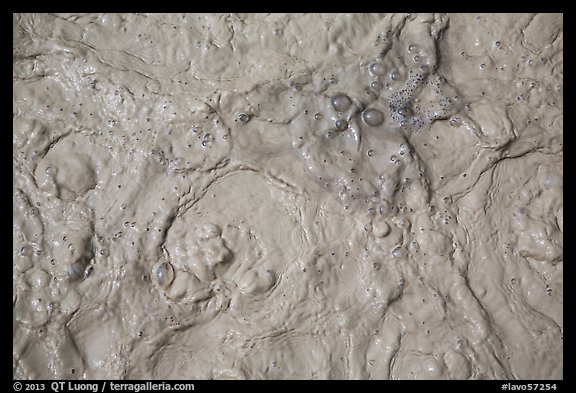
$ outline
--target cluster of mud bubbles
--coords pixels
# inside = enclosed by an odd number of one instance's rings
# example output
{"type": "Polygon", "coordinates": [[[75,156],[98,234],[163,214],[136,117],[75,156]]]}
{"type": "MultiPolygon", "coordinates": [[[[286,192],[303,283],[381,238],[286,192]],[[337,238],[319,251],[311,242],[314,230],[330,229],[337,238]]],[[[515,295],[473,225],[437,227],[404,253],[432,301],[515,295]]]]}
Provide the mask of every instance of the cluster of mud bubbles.
{"type": "MultiPolygon", "coordinates": [[[[387,39],[381,45],[379,54],[333,71],[328,83],[323,84],[313,75],[303,79],[309,81],[311,86],[291,82],[292,95],[301,95],[305,114],[292,122],[293,146],[303,160],[310,176],[337,198],[346,210],[372,215],[380,213],[386,216],[399,207],[407,209],[406,200],[418,200],[425,203],[411,208],[424,208],[430,198],[425,171],[412,145],[411,140],[428,131],[434,121],[447,119],[462,110],[456,90],[438,73],[434,46],[427,48],[395,39],[394,48],[387,39]],[[411,182],[411,186],[404,189],[403,185],[411,182]],[[339,81],[346,81],[341,87],[339,81]]],[[[395,35],[389,31],[383,37],[395,35]]]]}

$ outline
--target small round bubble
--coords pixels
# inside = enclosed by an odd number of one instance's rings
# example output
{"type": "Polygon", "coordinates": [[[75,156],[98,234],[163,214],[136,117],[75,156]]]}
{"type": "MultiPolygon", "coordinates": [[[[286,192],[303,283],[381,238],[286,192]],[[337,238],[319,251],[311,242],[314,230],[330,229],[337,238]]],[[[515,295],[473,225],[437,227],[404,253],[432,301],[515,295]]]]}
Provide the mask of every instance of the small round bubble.
{"type": "Polygon", "coordinates": [[[321,113],[315,113],[314,115],[314,119],[317,120],[321,120],[323,116],[322,115],[321,113]]]}
{"type": "Polygon", "coordinates": [[[372,126],[378,126],[382,124],[384,120],[384,117],[383,112],[377,109],[371,108],[365,110],[362,115],[363,120],[367,125],[372,126]]]}
{"type": "Polygon", "coordinates": [[[174,279],[174,271],[171,264],[167,262],[161,262],[154,270],[154,277],[159,286],[163,288],[167,287],[174,279]]]}
{"type": "Polygon", "coordinates": [[[374,90],[378,91],[382,89],[383,87],[382,83],[378,81],[373,81],[372,83],[371,81],[370,87],[374,90]]]}
{"type": "Polygon", "coordinates": [[[392,250],[392,256],[395,258],[401,258],[405,256],[406,255],[406,251],[401,247],[397,247],[392,250]]]}
{"type": "Polygon", "coordinates": [[[399,115],[406,117],[411,115],[411,110],[409,108],[405,107],[403,108],[401,108],[397,111],[399,115]]]}
{"type": "Polygon", "coordinates": [[[342,119],[339,119],[335,121],[335,127],[338,131],[342,131],[347,129],[348,127],[348,123],[346,120],[342,119]]]}
{"type": "Polygon", "coordinates": [[[377,76],[380,76],[385,74],[385,70],[384,66],[380,63],[377,62],[370,65],[369,68],[370,73],[377,76]]]}
{"type": "Polygon", "coordinates": [[[32,252],[32,251],[31,247],[26,245],[21,248],[20,253],[21,256],[30,256],[32,252]]]}
{"type": "Polygon", "coordinates": [[[343,112],[347,111],[350,107],[352,103],[351,99],[346,95],[344,94],[340,93],[331,97],[331,104],[334,109],[339,112],[343,112]]]}

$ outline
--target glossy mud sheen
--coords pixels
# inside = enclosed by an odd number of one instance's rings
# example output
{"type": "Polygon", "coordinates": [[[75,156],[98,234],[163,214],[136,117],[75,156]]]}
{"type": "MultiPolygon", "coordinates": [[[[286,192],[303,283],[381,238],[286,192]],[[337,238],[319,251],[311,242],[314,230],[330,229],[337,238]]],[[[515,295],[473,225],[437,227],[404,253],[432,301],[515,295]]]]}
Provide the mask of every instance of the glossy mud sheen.
{"type": "Polygon", "coordinates": [[[563,378],[563,15],[551,14],[216,14],[170,15],[94,14],[14,14],[13,23],[13,377],[19,379],[546,379],[563,378]]]}

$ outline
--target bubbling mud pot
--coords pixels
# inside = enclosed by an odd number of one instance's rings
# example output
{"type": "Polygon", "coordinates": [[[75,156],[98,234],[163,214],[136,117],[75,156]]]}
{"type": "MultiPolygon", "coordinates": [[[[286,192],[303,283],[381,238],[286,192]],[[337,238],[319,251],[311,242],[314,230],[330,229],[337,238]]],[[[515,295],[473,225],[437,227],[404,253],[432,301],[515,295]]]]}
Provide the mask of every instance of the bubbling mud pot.
{"type": "Polygon", "coordinates": [[[557,14],[13,14],[13,378],[22,379],[554,379],[563,378],[563,19],[557,14]]]}

